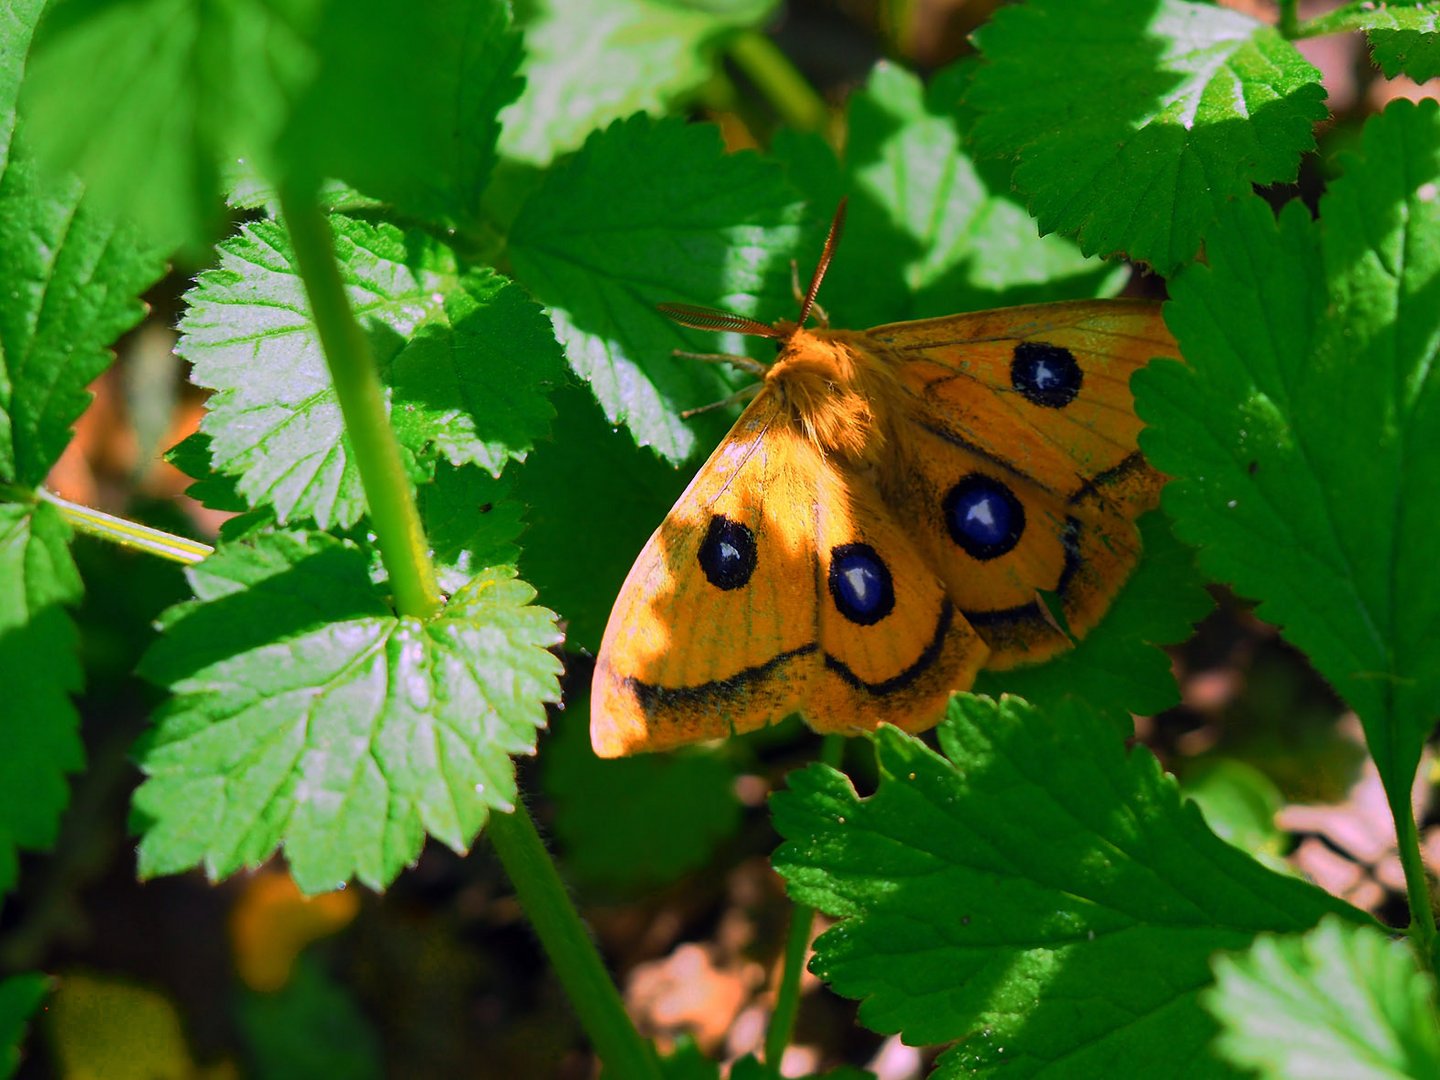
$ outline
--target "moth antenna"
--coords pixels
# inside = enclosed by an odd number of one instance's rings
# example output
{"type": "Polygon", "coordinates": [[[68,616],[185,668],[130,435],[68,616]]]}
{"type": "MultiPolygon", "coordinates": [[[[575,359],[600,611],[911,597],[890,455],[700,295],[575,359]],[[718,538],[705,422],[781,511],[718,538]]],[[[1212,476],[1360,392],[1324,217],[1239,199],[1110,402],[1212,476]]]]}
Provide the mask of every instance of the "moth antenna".
{"type": "Polygon", "coordinates": [[[796,325],[803,326],[811,313],[819,287],[832,259],[842,231],[848,201],[847,197],[842,197],[837,208],[818,263],[800,310],[796,325]]]}
{"type": "Polygon", "coordinates": [[[765,375],[768,369],[765,364],[746,355],[738,354],[712,353],[700,353],[677,349],[672,351],[672,356],[710,363],[727,363],[744,370],[760,376],[765,375]]]}
{"type": "MultiPolygon", "coordinates": [[[[803,305],[806,299],[805,294],[802,292],[798,276],[798,263],[793,257],[790,261],[792,293],[797,304],[803,305]]],[[[814,314],[820,326],[828,328],[830,324],[828,313],[812,295],[810,299],[811,310],[814,314]]]]}
{"type": "Polygon", "coordinates": [[[693,408],[682,411],[680,415],[682,419],[688,419],[698,414],[746,401],[758,394],[763,384],[756,383],[742,388],[725,398],[706,405],[693,408]]]}
{"type": "Polygon", "coordinates": [[[692,305],[668,303],[662,303],[656,306],[665,315],[681,325],[695,329],[738,333],[773,339],[781,336],[781,332],[774,327],[751,318],[733,313],[692,305]]]}

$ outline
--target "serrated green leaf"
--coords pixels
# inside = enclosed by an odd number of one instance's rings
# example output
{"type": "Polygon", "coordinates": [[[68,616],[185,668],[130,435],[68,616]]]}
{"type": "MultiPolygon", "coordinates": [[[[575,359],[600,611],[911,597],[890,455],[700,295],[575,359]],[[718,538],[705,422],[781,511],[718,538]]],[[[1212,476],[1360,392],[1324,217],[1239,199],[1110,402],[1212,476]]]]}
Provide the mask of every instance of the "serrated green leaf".
{"type": "Polygon", "coordinates": [[[24,150],[30,128],[21,126],[7,159],[0,156],[0,265],[4,266],[5,287],[0,292],[0,481],[38,486],[70,440],[72,424],[91,399],[85,387],[114,360],[107,347],[142,317],[144,309],[137,298],[165,269],[162,257],[138,243],[130,230],[120,229],[93,212],[78,183],[52,179],[42,182],[24,150]]]}
{"type": "Polygon", "coordinates": [[[1301,153],[1314,147],[1312,125],[1326,116],[1318,71],[1274,29],[1227,8],[1177,0],[1035,0],[1000,10],[977,37],[987,63],[975,76],[967,102],[982,111],[973,133],[980,152],[1014,158],[1014,180],[1043,231],[1076,236],[1085,253],[1125,253],[1166,273],[1194,258],[1206,228],[1224,202],[1249,191],[1252,184],[1294,180],[1301,153]]]}
{"type": "Polygon", "coordinates": [[[332,889],[352,877],[380,889],[417,856],[426,833],[463,852],[494,809],[512,806],[516,788],[510,755],[533,752],[536,729],[545,723],[543,703],[558,699],[558,661],[546,650],[559,640],[551,613],[529,604],[534,592],[506,568],[482,570],[432,621],[396,619],[369,578],[366,555],[355,546],[320,535],[277,534],[246,545],[226,546],[188,573],[198,600],[172,608],[141,672],[174,691],[139,759],[148,778],[134,796],[136,817],[144,829],[138,862],[143,877],[203,864],[213,878],[259,863],[283,846],[296,882],[310,892],[332,889]]]}
{"type": "Polygon", "coordinates": [[[982,672],[975,682],[975,693],[994,695],[1008,691],[1044,708],[1071,697],[1083,698],[1111,719],[1125,736],[1132,732],[1132,714],[1153,715],[1180,702],[1169,657],[1158,646],[1183,641],[1214,604],[1195,566],[1194,552],[1176,540],[1163,516],[1155,512],[1139,520],[1144,553],[1131,579],[1122,588],[1103,620],[1073,649],[1041,665],[1000,672],[982,672]]]}
{"type": "Polygon", "coordinates": [[[54,168],[76,171],[106,214],[133,217],[160,248],[209,240],[222,222],[219,163],[264,153],[286,122],[290,101],[310,76],[314,61],[308,37],[324,0],[238,0],[200,5],[187,0],[137,0],[119,5],[105,0],[63,0],[46,15],[27,76],[22,106],[43,159],[54,168]]]}
{"type": "MultiPolygon", "coordinates": [[[[192,381],[216,390],[200,429],[210,436],[214,468],[237,478],[237,488],[254,505],[272,505],[281,524],[310,516],[323,527],[355,524],[364,509],[364,494],[344,433],[342,418],[288,236],[279,224],[260,220],[220,245],[220,268],[202,274],[188,294],[177,351],[193,364],[192,381]]],[[[382,369],[421,325],[444,319],[443,294],[457,286],[458,276],[449,249],[385,224],[375,225],[338,217],[331,219],[338,261],[354,313],[367,330],[375,357],[382,369]]]]}
{"type": "Polygon", "coordinates": [[[10,1077],[18,1066],[20,1059],[20,1047],[29,1018],[35,1011],[46,994],[46,977],[38,973],[25,973],[0,980],[0,1080],[10,1077]]]}
{"type": "Polygon", "coordinates": [[[46,4],[46,0],[0,0],[0,162],[8,160],[11,140],[16,122],[19,90],[26,65],[25,61],[37,23],[46,4]]]}
{"type": "Polygon", "coordinates": [[[538,588],[542,601],[566,620],[568,646],[597,650],[611,608],[629,569],[645,543],[682,492],[688,480],[688,471],[672,468],[636,446],[631,437],[606,425],[592,397],[580,390],[565,390],[554,396],[558,415],[553,442],[540,444],[519,473],[517,492],[530,511],[520,565],[524,576],[538,588]]]}
{"type": "Polygon", "coordinates": [[[1404,74],[1416,82],[1425,82],[1440,75],[1440,24],[1440,15],[1432,8],[1429,14],[1429,29],[1425,32],[1410,30],[1373,30],[1368,35],[1373,57],[1388,79],[1404,74]]]}
{"type": "Polygon", "coordinates": [[[734,791],[735,770],[728,760],[708,747],[692,748],[672,754],[604,760],[596,757],[589,740],[589,693],[573,694],[542,747],[542,780],[555,805],[554,830],[564,847],[565,861],[577,879],[602,887],[627,891],[666,883],[707,861],[717,845],[732,836],[740,823],[740,806],[734,791]]]}
{"type": "Polygon", "coordinates": [[[1300,204],[1287,205],[1277,224],[1266,204],[1252,197],[1223,212],[1207,241],[1208,262],[1175,278],[1167,318],[1190,365],[1155,363],[1134,378],[1138,411],[1150,426],[1140,438],[1149,460],[1172,478],[1163,499],[1182,539],[1197,546],[1206,573],[1261,601],[1258,614],[1277,625],[1358,712],[1388,791],[1403,804],[1440,692],[1440,578],[1433,573],[1433,529],[1440,503],[1440,375],[1434,362],[1440,319],[1440,105],[1396,103],[1365,126],[1361,149],[1322,202],[1318,226],[1300,204]]]}
{"type": "Polygon", "coordinates": [[[79,718],[69,696],[82,686],[75,627],[66,607],[79,600],[82,586],[68,549],[70,530],[53,506],[0,504],[0,686],[5,687],[5,706],[0,712],[0,828],[0,896],[15,884],[17,850],[39,850],[52,846],[69,794],[66,774],[79,770],[85,760],[79,736],[79,718]]]}
{"type": "Polygon", "coordinates": [[[577,148],[591,132],[638,110],[660,114],[699,88],[716,73],[716,54],[726,38],[742,28],[758,26],[776,5],[774,0],[721,0],[699,4],[673,0],[535,0],[525,5],[525,92],[502,116],[504,127],[499,146],[507,157],[543,165],[558,155],[577,148]]]}
{"type": "Polygon", "coordinates": [[[793,311],[788,261],[797,251],[799,210],[779,168],[751,153],[725,154],[716,127],[636,116],[594,135],[576,157],[553,170],[522,207],[509,240],[515,274],[548,306],[572,368],[589,383],[612,423],[624,422],[641,445],[649,446],[674,463],[685,459],[702,446],[690,426],[678,417],[679,409],[713,403],[728,393],[713,366],[674,358],[674,348],[700,348],[714,337],[683,330],[654,309],[657,302],[674,302],[716,306],[748,314],[793,311]]]}
{"type": "Polygon", "coordinates": [[[1005,187],[991,187],[966,155],[947,99],[953,74],[942,73],[927,92],[915,74],[883,61],[849,102],[846,146],[843,166],[820,137],[789,135],[777,142],[777,153],[789,164],[790,178],[806,192],[819,215],[834,207],[841,193],[850,195],[845,233],[822,290],[822,299],[836,324],[853,328],[1027,302],[1093,296],[1119,289],[1127,271],[1084,258],[1071,240],[1037,235],[1034,223],[1005,187]]]}
{"type": "MultiPolygon", "coordinates": [[[[423,234],[337,217],[331,219],[342,274],[355,314],[366,328],[384,380],[398,380],[391,413],[417,476],[438,456],[458,462],[475,461],[497,473],[508,458],[523,458],[552,415],[544,394],[562,371],[554,338],[539,308],[503,278],[486,270],[460,276],[450,250],[423,234]]],[[[214,468],[235,477],[238,490],[255,506],[272,506],[281,523],[309,517],[322,525],[352,526],[364,510],[364,495],[343,428],[343,422],[287,236],[275,222],[255,222],[221,245],[221,267],[203,274],[191,293],[177,350],[194,364],[193,380],[217,390],[201,429],[210,436],[214,468]]]]}
{"type": "Polygon", "coordinates": [[[388,378],[394,388],[393,417],[397,435],[419,458],[438,455],[455,465],[475,464],[498,476],[509,459],[523,460],[537,436],[544,434],[555,414],[547,396],[566,375],[563,355],[544,312],[520,289],[496,272],[483,269],[469,272],[444,300],[448,324],[432,323],[422,326],[393,360],[388,378]]]}
{"type": "Polygon", "coordinates": [[[938,733],[945,758],[891,727],[876,732],[879,787],[863,800],[841,773],[819,765],[790,775],[790,789],[772,797],[775,824],[785,841],[773,858],[793,898],[841,919],[817,941],[811,968],[841,994],[861,1000],[861,1019],[914,1045],[959,1042],[941,1058],[935,1077],[1007,1075],[1219,1077],[1229,1075],[1205,1050],[1216,1028],[1196,999],[1210,981],[1209,958],[1215,950],[1245,947],[1260,930],[1291,931],[1311,927],[1328,911],[1362,922],[1369,917],[1306,883],[1272,873],[1213,835],[1144,748],[1126,752],[1110,725],[1077,700],[1042,712],[1022,701],[958,695],[938,733]]]}
{"type": "Polygon", "coordinates": [[[301,1080],[321,1076],[360,1080],[383,1076],[383,1055],[379,1040],[352,996],[329,977],[314,959],[302,955],[295,965],[292,977],[282,989],[271,993],[245,992],[238,1002],[238,1021],[248,1046],[255,1074],[276,1080],[301,1080]]]}
{"type": "Polygon", "coordinates": [[[1353,30],[1366,30],[1374,59],[1388,79],[1403,74],[1418,82],[1424,82],[1440,74],[1440,4],[1433,0],[1401,0],[1378,4],[1370,0],[1354,0],[1303,24],[1301,30],[1306,36],[1353,30]]]}
{"type": "Polygon", "coordinates": [[[1265,773],[1243,761],[1221,758],[1199,762],[1197,767],[1187,770],[1182,780],[1182,792],[1201,809],[1208,826],[1220,837],[1277,872],[1292,872],[1283,855],[1290,845],[1290,837],[1276,826],[1275,816],[1286,802],[1278,786],[1265,773]]]}
{"type": "Polygon", "coordinates": [[[1399,1080],[1440,1075],[1440,1029],[1437,1025],[1434,978],[1420,969],[1407,942],[1394,940],[1375,928],[1351,925],[1328,917],[1313,930],[1300,937],[1260,936],[1244,954],[1216,957],[1214,987],[1203,995],[1202,1002],[1222,1025],[1216,1051],[1235,1066],[1274,1080],[1302,1077],[1324,1080],[1363,1077],[1373,1080],[1399,1080]]]}
{"type": "Polygon", "coordinates": [[[212,471],[211,437],[197,430],[166,451],[164,459],[194,481],[186,490],[186,495],[210,509],[237,514],[246,510],[250,504],[237,489],[234,478],[212,471]]]}
{"type": "Polygon", "coordinates": [[[516,74],[521,58],[520,35],[512,29],[509,6],[504,0],[448,0],[412,5],[380,0],[331,1],[315,33],[318,70],[309,91],[297,105],[279,148],[288,169],[307,173],[312,179],[335,176],[417,218],[431,224],[474,225],[481,193],[495,164],[500,110],[519,95],[523,82],[516,74]]]}
{"type": "Polygon", "coordinates": [[[495,478],[474,467],[457,468],[441,463],[432,482],[417,492],[420,514],[442,591],[452,593],[461,589],[482,566],[514,565],[520,553],[515,542],[523,530],[524,506],[514,496],[510,477],[495,478]]]}

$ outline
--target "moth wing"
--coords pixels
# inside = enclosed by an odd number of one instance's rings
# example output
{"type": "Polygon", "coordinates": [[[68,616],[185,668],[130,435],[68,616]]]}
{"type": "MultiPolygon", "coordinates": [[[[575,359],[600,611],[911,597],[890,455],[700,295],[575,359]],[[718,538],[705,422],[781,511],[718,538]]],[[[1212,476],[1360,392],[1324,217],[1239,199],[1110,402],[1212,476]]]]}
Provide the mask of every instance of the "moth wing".
{"type": "Polygon", "coordinates": [[[762,391],[715,450],[642,550],[620,590],[602,639],[592,683],[592,745],[602,758],[659,749],[755,729],[797,710],[817,649],[812,526],[815,494],[813,483],[792,452],[794,441],[773,395],[762,391]]]}
{"type": "Polygon", "coordinates": [[[805,707],[807,721],[818,731],[851,733],[889,723],[910,731],[926,730],[938,721],[953,690],[969,688],[990,650],[967,622],[957,616],[954,604],[923,550],[910,537],[911,530],[893,515],[866,475],[837,470],[807,446],[816,459],[817,488],[815,530],[820,655],[805,707]]]}
{"type": "Polygon", "coordinates": [[[914,531],[964,617],[991,646],[990,668],[1046,659],[1097,622],[1140,555],[1134,518],[1156,504],[1163,480],[1140,457],[1129,377],[1154,355],[1179,355],[1155,304],[1141,301],[1084,301],[1024,307],[879,327],[868,333],[894,358],[904,390],[891,505],[921,509],[914,531]],[[1055,594],[1066,626],[1062,631],[1041,593],[1055,594]]]}

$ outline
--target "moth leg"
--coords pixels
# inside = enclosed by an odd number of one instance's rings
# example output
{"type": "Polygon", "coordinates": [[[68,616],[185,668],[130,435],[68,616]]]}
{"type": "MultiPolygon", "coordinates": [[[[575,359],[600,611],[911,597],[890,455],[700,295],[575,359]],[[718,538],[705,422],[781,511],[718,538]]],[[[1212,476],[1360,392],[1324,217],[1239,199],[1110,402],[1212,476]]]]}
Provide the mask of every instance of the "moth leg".
{"type": "Polygon", "coordinates": [[[727,363],[747,372],[763,377],[768,370],[765,364],[746,355],[717,353],[700,353],[677,349],[672,351],[672,357],[694,360],[707,363],[727,363]]]}
{"type": "Polygon", "coordinates": [[[698,414],[724,407],[745,402],[757,395],[765,384],[757,383],[742,388],[726,398],[701,406],[682,411],[680,415],[682,419],[688,419],[698,414]]]}

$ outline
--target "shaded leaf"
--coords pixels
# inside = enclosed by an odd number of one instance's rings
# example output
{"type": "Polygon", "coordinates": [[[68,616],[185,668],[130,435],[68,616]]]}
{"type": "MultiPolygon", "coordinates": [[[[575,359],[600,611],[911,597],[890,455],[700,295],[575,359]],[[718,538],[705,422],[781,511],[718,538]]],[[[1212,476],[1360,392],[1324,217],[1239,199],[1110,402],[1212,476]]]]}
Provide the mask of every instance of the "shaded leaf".
{"type": "Polygon", "coordinates": [[[1014,185],[1025,195],[1042,231],[1074,235],[1085,253],[1125,253],[1167,274],[1196,255],[1202,234],[1225,201],[1249,192],[1252,184],[1294,180],[1302,153],[1314,148],[1312,125],[1326,116],[1318,71],[1275,30],[1229,8],[1178,0],[1035,0],[1000,10],[976,37],[987,62],[976,74],[966,101],[981,112],[973,133],[979,151],[1014,159],[1014,185]]]}
{"type": "Polygon", "coordinates": [[[1167,318],[1190,365],[1156,362],[1134,377],[1138,411],[1150,426],[1140,438],[1151,463],[1172,477],[1163,499],[1181,537],[1197,547],[1206,573],[1261,601],[1258,614],[1277,625],[1358,712],[1393,803],[1403,806],[1440,689],[1440,580],[1433,572],[1433,523],[1440,511],[1440,380],[1434,360],[1440,320],[1440,105],[1399,103],[1366,124],[1360,150],[1323,200],[1318,225],[1298,202],[1286,206],[1277,223],[1258,197],[1225,210],[1207,240],[1208,266],[1190,269],[1174,280],[1167,318]]]}
{"type": "Polygon", "coordinates": [[[1043,712],[1017,699],[959,695],[938,732],[945,758],[891,727],[875,733],[879,787],[863,800],[842,774],[818,765],[790,775],[790,789],[772,797],[775,824],[785,841],[773,858],[793,897],[841,920],[817,940],[811,968],[846,997],[858,998],[863,1022],[915,1045],[957,1042],[940,1060],[936,1077],[1066,1075],[1226,1076],[1226,1071],[1205,1049],[1216,1028],[1197,1000],[1210,981],[1209,958],[1216,950],[1244,948],[1257,932],[1304,930],[1329,911],[1363,923],[1368,917],[1308,884],[1272,873],[1213,835],[1144,748],[1126,752],[1109,724],[1076,700],[1043,712]]]}
{"type": "Polygon", "coordinates": [[[678,417],[679,409],[713,403],[728,393],[712,366],[674,358],[674,348],[702,348],[711,336],[683,330],[654,309],[659,302],[699,304],[754,314],[792,309],[787,260],[797,252],[799,210],[779,168],[751,153],[725,154],[716,128],[637,116],[593,135],[578,155],[551,171],[522,207],[508,242],[516,276],[547,304],[573,370],[589,383],[611,423],[625,423],[639,443],[678,463],[702,447],[691,427],[678,417]]]}
{"type": "Polygon", "coordinates": [[[758,25],[776,5],[773,0],[721,0],[699,4],[662,0],[536,0],[525,5],[525,93],[503,114],[502,150],[507,157],[543,165],[558,155],[578,148],[589,133],[637,110],[660,114],[701,87],[716,71],[716,54],[726,38],[741,28],[758,25]]]}
{"type": "Polygon", "coordinates": [[[18,850],[41,850],[55,843],[61,814],[70,799],[66,775],[79,770],[84,762],[78,716],[70,697],[81,688],[83,676],[77,655],[77,634],[68,608],[80,598],[82,586],[68,549],[70,530],[53,507],[44,503],[34,506],[0,503],[0,685],[5,687],[5,707],[0,712],[0,822],[0,896],[16,884],[18,850]]]}

